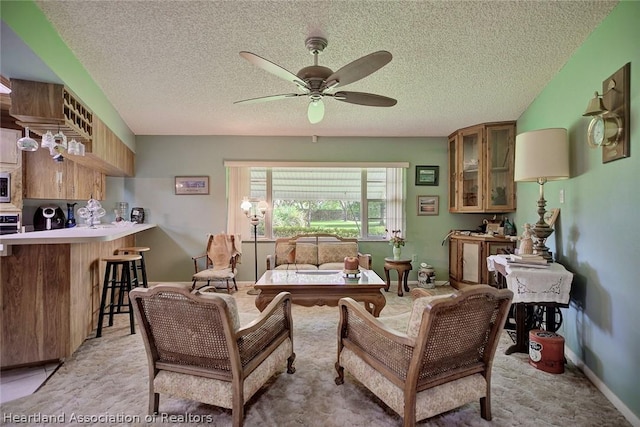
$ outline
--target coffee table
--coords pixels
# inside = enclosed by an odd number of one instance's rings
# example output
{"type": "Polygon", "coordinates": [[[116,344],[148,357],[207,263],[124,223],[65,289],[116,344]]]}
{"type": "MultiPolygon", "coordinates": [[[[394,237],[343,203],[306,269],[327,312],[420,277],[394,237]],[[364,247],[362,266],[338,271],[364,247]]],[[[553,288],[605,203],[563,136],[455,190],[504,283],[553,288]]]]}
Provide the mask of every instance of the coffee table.
{"type": "Polygon", "coordinates": [[[363,270],[354,278],[352,274],[347,277],[344,272],[332,270],[267,270],[254,286],[261,291],[255,301],[255,305],[260,311],[264,310],[269,303],[280,292],[290,292],[293,303],[308,307],[316,305],[337,306],[340,299],[344,297],[350,297],[359,302],[364,302],[366,309],[377,318],[387,301],[381,291],[387,284],[372,270],[363,270]]]}

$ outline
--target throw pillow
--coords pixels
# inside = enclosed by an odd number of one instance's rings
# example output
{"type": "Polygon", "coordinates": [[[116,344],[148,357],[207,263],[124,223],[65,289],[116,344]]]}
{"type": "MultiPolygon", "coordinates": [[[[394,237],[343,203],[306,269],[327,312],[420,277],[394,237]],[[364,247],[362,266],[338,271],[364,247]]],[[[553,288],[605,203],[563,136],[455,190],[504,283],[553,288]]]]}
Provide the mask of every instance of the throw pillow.
{"type": "Polygon", "coordinates": [[[297,243],[295,251],[295,264],[305,264],[318,265],[318,259],[317,254],[318,250],[317,245],[309,243],[297,243]]]}

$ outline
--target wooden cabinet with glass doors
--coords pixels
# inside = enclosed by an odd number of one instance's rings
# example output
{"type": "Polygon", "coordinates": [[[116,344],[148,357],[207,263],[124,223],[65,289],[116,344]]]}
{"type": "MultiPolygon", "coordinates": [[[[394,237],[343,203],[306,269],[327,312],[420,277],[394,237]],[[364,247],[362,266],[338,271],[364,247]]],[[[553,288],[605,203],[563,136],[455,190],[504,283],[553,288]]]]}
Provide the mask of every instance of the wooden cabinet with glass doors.
{"type": "Polygon", "coordinates": [[[513,179],[513,170],[515,146],[515,130],[516,122],[497,122],[481,124],[458,130],[449,136],[449,211],[453,213],[478,213],[493,212],[497,213],[512,212],[516,210],[515,186],[513,179]]]}

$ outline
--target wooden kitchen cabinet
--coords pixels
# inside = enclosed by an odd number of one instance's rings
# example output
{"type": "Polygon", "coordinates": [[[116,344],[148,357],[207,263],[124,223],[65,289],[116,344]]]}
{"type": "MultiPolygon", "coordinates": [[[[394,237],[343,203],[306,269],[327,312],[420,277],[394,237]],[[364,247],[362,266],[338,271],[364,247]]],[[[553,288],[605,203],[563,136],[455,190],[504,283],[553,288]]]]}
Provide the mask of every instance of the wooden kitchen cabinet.
{"type": "Polygon", "coordinates": [[[105,195],[105,176],[100,172],[67,159],[62,162],[55,162],[47,149],[40,149],[35,151],[23,154],[23,198],[28,199],[77,200],[87,200],[92,197],[98,200],[103,200],[105,195]]]}
{"type": "Polygon", "coordinates": [[[41,135],[48,131],[61,131],[66,135],[68,140],[74,139],[85,144],[85,156],[66,155],[65,158],[106,175],[111,176],[134,176],[135,155],[132,150],[123,142],[76,96],[64,85],[16,79],[12,79],[11,106],[9,112],[11,116],[17,120],[17,124],[23,127],[28,127],[36,134],[41,135]]]}
{"type": "Polygon", "coordinates": [[[515,184],[513,180],[513,171],[515,147],[515,130],[516,122],[497,122],[481,124],[458,130],[449,136],[448,143],[449,178],[449,212],[454,213],[497,213],[512,212],[516,210],[516,199],[515,184]]]}
{"type": "Polygon", "coordinates": [[[513,250],[516,243],[508,239],[495,236],[468,236],[460,234],[454,234],[450,236],[449,249],[449,279],[452,285],[456,288],[460,288],[467,285],[482,284],[488,284],[492,286],[496,286],[495,277],[487,270],[487,257],[500,253],[505,249],[513,250]]]}

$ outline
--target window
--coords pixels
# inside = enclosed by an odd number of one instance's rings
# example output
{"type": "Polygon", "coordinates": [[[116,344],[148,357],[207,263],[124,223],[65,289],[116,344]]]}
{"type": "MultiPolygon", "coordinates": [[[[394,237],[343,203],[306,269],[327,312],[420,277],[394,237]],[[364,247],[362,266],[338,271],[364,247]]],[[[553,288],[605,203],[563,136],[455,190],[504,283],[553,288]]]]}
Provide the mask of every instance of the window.
{"type": "Polygon", "coordinates": [[[402,229],[404,221],[404,168],[409,164],[392,164],[353,164],[293,163],[289,162],[253,165],[248,162],[224,162],[229,169],[229,230],[244,237],[253,235],[253,229],[239,207],[242,200],[247,198],[255,204],[260,200],[266,201],[270,207],[264,219],[257,226],[258,237],[267,238],[285,237],[303,233],[321,232],[366,239],[382,239],[386,237],[385,229],[402,229]]]}

